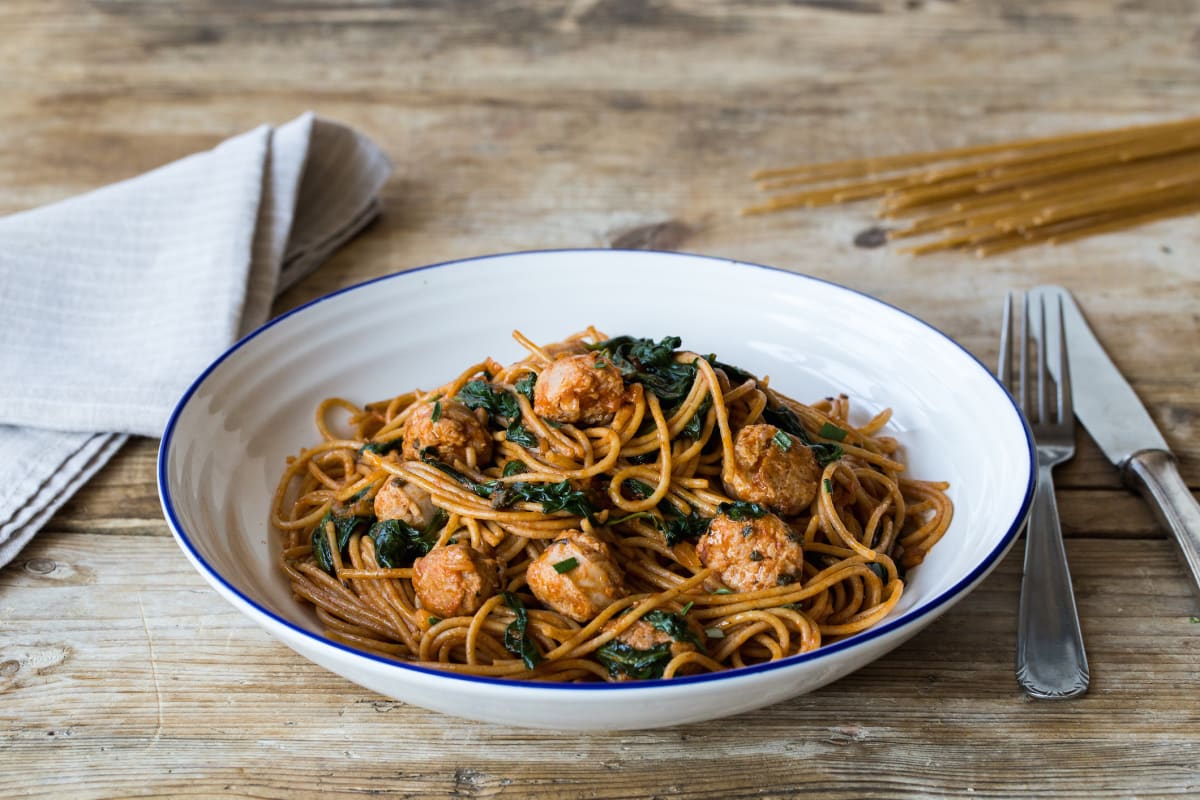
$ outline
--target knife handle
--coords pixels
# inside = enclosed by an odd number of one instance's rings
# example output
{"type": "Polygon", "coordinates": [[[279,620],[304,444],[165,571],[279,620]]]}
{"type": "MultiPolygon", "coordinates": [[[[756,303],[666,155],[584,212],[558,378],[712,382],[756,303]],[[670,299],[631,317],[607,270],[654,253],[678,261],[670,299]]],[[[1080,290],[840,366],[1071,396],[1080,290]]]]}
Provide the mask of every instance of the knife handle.
{"type": "Polygon", "coordinates": [[[1160,524],[1171,534],[1189,574],[1193,589],[1200,598],[1200,507],[1180,475],[1174,458],[1170,453],[1160,450],[1144,450],[1136,453],[1126,462],[1123,472],[1127,482],[1133,483],[1150,503],[1160,524]]]}

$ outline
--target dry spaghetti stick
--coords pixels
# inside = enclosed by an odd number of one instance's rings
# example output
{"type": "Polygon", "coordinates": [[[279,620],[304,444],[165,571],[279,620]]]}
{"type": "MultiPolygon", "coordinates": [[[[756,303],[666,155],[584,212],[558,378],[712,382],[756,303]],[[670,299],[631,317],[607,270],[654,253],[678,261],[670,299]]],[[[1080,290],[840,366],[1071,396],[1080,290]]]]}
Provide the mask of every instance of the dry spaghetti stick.
{"type": "Polygon", "coordinates": [[[1161,133],[1200,126],[1200,119],[1188,119],[1175,122],[1133,126],[1103,131],[1062,134],[1005,142],[896,155],[758,170],[751,175],[752,179],[757,180],[794,175],[840,175],[865,174],[890,168],[920,166],[928,163],[1023,149],[1057,145],[1068,142],[1095,142],[1132,135],[1161,133]]]}

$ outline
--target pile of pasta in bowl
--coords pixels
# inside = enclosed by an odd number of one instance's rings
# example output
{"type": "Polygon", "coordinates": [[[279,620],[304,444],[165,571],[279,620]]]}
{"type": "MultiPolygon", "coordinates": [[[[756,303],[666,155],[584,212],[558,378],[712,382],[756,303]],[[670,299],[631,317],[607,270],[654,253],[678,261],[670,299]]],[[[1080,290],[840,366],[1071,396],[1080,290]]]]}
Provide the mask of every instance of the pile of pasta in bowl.
{"type": "Polygon", "coordinates": [[[280,563],[296,596],[311,604],[330,639],[370,653],[455,673],[513,679],[573,682],[647,680],[731,669],[792,656],[868,629],[888,615],[903,595],[906,574],[946,532],[953,512],[945,484],[906,476],[900,443],[885,433],[890,411],[852,425],[849,399],[842,394],[806,404],[773,390],[767,378],[683,347],[679,338],[610,337],[591,328],[553,344],[537,344],[514,332],[529,355],[507,366],[488,358],[465,367],[447,384],[358,405],[347,398],[329,397],[315,409],[320,441],[289,457],[273,499],[272,520],[283,536],[280,563]]]}

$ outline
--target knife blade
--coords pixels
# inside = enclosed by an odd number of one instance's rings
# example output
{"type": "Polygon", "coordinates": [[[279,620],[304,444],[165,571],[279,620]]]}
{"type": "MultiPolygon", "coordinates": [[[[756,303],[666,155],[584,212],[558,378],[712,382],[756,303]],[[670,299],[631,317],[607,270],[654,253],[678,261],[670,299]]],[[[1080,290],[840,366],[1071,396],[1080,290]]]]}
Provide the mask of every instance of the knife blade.
{"type": "MultiPolygon", "coordinates": [[[[1176,461],[1165,440],[1136,394],[1103,349],[1069,291],[1060,286],[1038,286],[1029,294],[1042,297],[1049,303],[1062,302],[1075,414],[1107,457],[1120,470],[1125,484],[1137,489],[1150,504],[1160,524],[1172,536],[1196,594],[1200,598],[1200,508],[1179,473],[1176,461]]],[[[1056,358],[1050,358],[1051,373],[1055,372],[1056,358]]],[[[1059,343],[1047,343],[1057,351],[1059,343]]]]}

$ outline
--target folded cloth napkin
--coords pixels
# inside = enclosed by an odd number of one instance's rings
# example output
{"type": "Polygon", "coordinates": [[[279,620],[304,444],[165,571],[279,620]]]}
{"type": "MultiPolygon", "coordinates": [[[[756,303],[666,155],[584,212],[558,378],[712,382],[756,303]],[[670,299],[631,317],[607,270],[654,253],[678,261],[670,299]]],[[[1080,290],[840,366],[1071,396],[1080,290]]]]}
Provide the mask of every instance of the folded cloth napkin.
{"type": "Polygon", "coordinates": [[[129,434],[160,436],[176,401],[202,369],[238,338],[266,321],[273,297],[310,272],[379,213],[377,194],[392,170],[387,158],[368,138],[338,123],[308,113],[280,127],[263,126],[146,174],[53,205],[0,218],[0,472],[0,566],[6,564],[68,498],[116,452],[129,434]]]}

